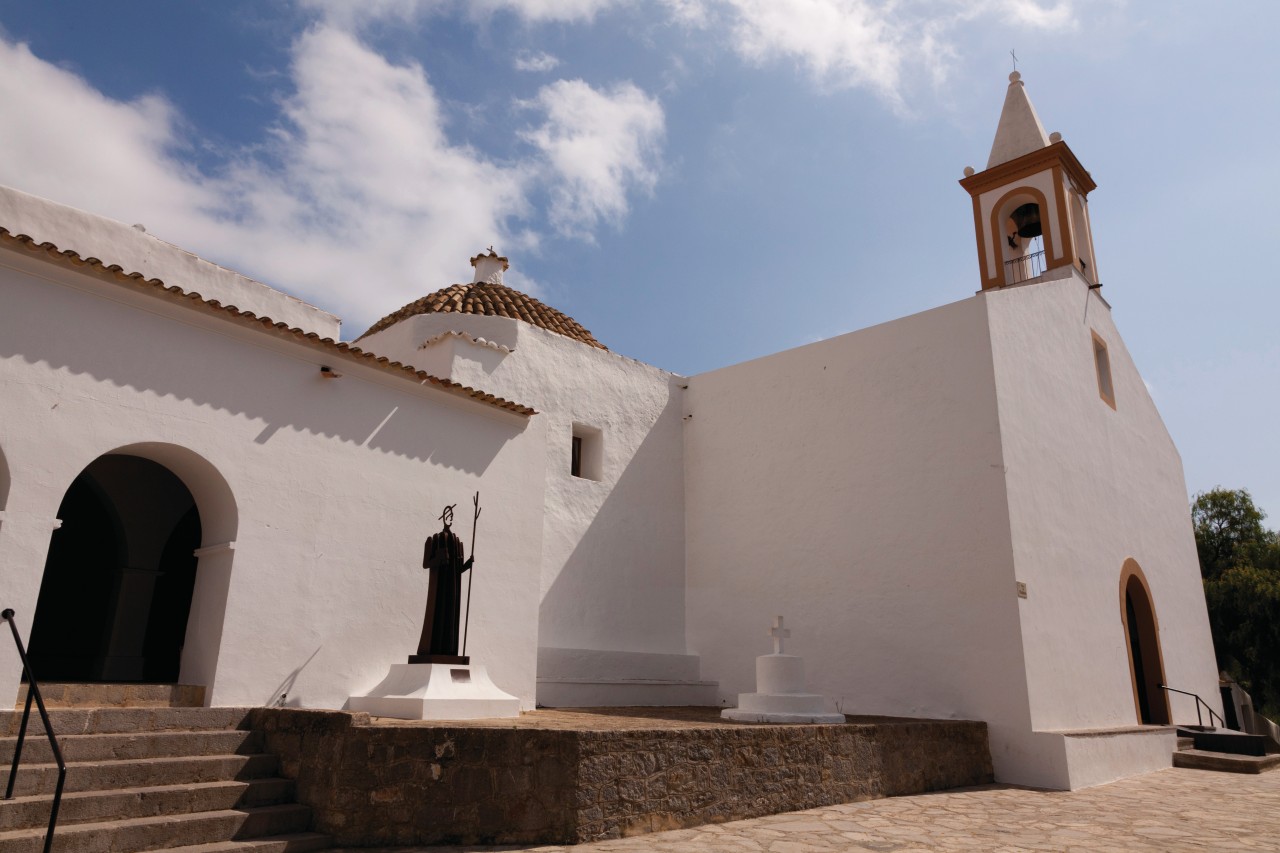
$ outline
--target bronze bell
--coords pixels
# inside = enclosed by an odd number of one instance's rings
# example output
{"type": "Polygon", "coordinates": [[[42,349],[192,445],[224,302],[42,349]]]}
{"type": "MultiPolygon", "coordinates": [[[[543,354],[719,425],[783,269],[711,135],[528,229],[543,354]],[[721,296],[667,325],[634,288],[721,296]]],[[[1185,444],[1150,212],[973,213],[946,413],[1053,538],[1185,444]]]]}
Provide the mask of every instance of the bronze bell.
{"type": "Polygon", "coordinates": [[[1023,238],[1030,238],[1043,235],[1038,205],[1034,203],[1027,203],[1017,208],[1012,212],[1011,217],[1017,230],[1018,235],[1023,238]]]}

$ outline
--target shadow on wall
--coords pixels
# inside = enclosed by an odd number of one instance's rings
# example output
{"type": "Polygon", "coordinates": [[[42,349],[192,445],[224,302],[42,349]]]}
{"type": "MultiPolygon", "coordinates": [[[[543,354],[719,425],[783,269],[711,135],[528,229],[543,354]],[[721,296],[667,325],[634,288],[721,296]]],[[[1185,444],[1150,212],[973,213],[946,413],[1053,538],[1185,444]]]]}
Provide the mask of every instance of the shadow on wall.
{"type": "Polygon", "coordinates": [[[7,504],[7,500],[10,489],[11,479],[7,460],[2,448],[0,448],[0,512],[4,511],[7,504]]]}
{"type": "Polygon", "coordinates": [[[293,687],[302,671],[314,660],[324,646],[318,646],[305,661],[289,673],[286,677],[270,695],[264,703],[264,707],[301,707],[302,703],[297,696],[290,697],[293,687]]]}
{"type": "Polygon", "coordinates": [[[319,368],[325,356],[303,360],[177,322],[139,320],[138,312],[121,305],[95,301],[88,313],[81,294],[48,286],[41,290],[41,314],[59,317],[59,334],[51,335],[36,324],[12,322],[0,325],[0,355],[81,375],[122,388],[145,391],[261,421],[265,424],[255,441],[265,445],[282,429],[314,434],[471,473],[483,473],[504,444],[524,429],[528,420],[517,416],[470,418],[464,407],[484,405],[459,399],[434,401],[412,388],[410,382],[387,377],[388,383],[361,381],[353,369],[340,379],[323,379],[319,368]],[[446,432],[453,437],[466,433],[467,441],[444,441],[446,432]]]}
{"type": "MultiPolygon", "coordinates": [[[[539,644],[545,646],[646,652],[683,653],[685,648],[683,447],[681,400],[677,393],[670,399],[595,512],[582,520],[586,527],[542,599],[539,611],[539,644]]],[[[578,478],[565,471],[548,471],[548,493],[551,500],[586,513],[606,484],[578,478]]],[[[561,537],[578,535],[571,522],[560,513],[561,537]]],[[[548,529],[544,552],[560,537],[548,529]]]]}

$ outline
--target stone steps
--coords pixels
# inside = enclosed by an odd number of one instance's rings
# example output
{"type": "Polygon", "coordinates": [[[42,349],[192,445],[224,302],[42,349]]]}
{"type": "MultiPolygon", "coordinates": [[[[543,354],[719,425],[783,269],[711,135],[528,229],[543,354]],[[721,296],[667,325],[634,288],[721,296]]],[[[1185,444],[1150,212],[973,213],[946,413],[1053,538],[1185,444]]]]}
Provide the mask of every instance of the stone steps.
{"type": "MultiPolygon", "coordinates": [[[[64,790],[64,800],[67,792],[98,791],[114,788],[136,788],[151,785],[193,784],[223,780],[242,781],[271,776],[278,771],[278,758],[270,754],[247,755],[185,756],[117,761],[86,762],[69,764],[64,790]]],[[[56,787],[57,769],[55,763],[29,765],[24,758],[15,788],[15,797],[52,793],[56,787]]]]}
{"type": "MultiPolygon", "coordinates": [[[[203,707],[206,692],[204,686],[173,684],[105,683],[80,683],[40,682],[40,692],[47,709],[76,707],[93,708],[114,707],[127,708],[158,707],[203,707]]],[[[26,698],[28,685],[22,684],[14,707],[23,708],[26,698]]]]}
{"type": "MultiPolygon", "coordinates": [[[[174,707],[140,708],[110,708],[49,708],[49,715],[56,735],[60,738],[79,734],[148,733],[171,730],[212,730],[241,728],[247,716],[249,708],[196,708],[174,707]]],[[[0,712],[0,736],[17,736],[22,716],[20,711],[0,712]]],[[[42,720],[34,709],[28,724],[27,737],[32,740],[43,739],[44,732],[42,720]]]]}
{"type": "MultiPolygon", "coordinates": [[[[251,731],[235,730],[203,731],[175,731],[91,734],[83,735],[59,735],[54,728],[65,763],[177,756],[252,754],[261,751],[262,735],[251,731]]],[[[23,748],[22,762],[49,763],[54,761],[50,744],[42,734],[33,738],[29,732],[23,748]]],[[[0,763],[11,764],[17,737],[0,738],[0,763]]]]}
{"type": "MultiPolygon", "coordinates": [[[[61,803],[58,821],[59,827],[79,823],[231,809],[246,806],[263,806],[293,802],[294,782],[281,778],[266,778],[246,781],[218,781],[64,793],[61,803]]],[[[46,826],[53,798],[51,793],[0,801],[0,831],[46,826]]]]}
{"type": "MultiPolygon", "coordinates": [[[[311,818],[310,809],[298,804],[277,805],[208,811],[189,814],[156,816],[109,821],[59,825],[55,837],[54,850],[58,853],[136,853],[243,839],[269,840],[273,836],[305,833],[311,818]]],[[[0,852],[5,853],[41,853],[46,829],[42,827],[0,832],[0,852]]]]}
{"type": "MultiPolygon", "coordinates": [[[[62,853],[139,853],[156,849],[194,853],[300,853],[330,848],[329,837],[310,831],[312,810],[295,802],[295,783],[278,776],[279,758],[262,752],[264,735],[247,727],[248,708],[219,709],[187,706],[193,700],[191,691],[167,691],[165,685],[63,685],[59,693],[69,706],[50,709],[50,719],[68,768],[53,849],[62,853]],[[143,707],[94,707],[91,703],[95,696],[114,702],[136,695],[141,688],[143,707]],[[176,706],[160,704],[167,692],[176,706]]],[[[33,715],[29,725],[13,801],[0,801],[0,853],[41,852],[58,772],[38,716],[33,715]]],[[[0,768],[12,759],[21,712],[0,712],[0,768]]]]}
{"type": "Polygon", "coordinates": [[[1280,754],[1254,756],[1215,752],[1193,749],[1183,749],[1173,753],[1173,766],[1192,769],[1251,774],[1256,774],[1280,767],[1280,754]]]}
{"type": "Polygon", "coordinates": [[[280,835],[266,839],[221,842],[176,848],[168,848],[164,853],[306,853],[310,851],[329,850],[331,845],[328,837],[318,833],[295,833],[280,835]]]}

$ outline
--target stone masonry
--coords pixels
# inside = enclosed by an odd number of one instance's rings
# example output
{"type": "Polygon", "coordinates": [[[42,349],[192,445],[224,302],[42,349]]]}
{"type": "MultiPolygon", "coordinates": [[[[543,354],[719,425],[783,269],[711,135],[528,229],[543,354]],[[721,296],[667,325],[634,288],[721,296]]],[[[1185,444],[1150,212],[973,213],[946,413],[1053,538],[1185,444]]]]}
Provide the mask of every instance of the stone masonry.
{"type": "Polygon", "coordinates": [[[250,725],[266,733],[267,748],[281,757],[283,775],[297,780],[298,800],[314,809],[316,829],[347,845],[575,843],[714,823],[847,802],[991,782],[992,772],[985,723],[853,717],[844,725],[761,725],[721,722],[715,708],[611,709],[529,712],[514,720],[435,723],[375,720],[361,713],[271,709],[254,710],[250,725]]]}

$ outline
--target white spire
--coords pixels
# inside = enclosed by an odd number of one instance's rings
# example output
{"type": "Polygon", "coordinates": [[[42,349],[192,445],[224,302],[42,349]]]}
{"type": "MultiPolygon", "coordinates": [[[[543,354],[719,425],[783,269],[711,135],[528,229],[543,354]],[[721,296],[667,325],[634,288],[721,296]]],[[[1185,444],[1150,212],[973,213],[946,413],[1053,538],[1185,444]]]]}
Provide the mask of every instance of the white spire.
{"type": "Polygon", "coordinates": [[[1049,145],[1049,140],[1032,104],[1026,93],[1019,72],[1015,71],[1009,75],[1010,82],[987,166],[988,169],[1049,145]]]}

